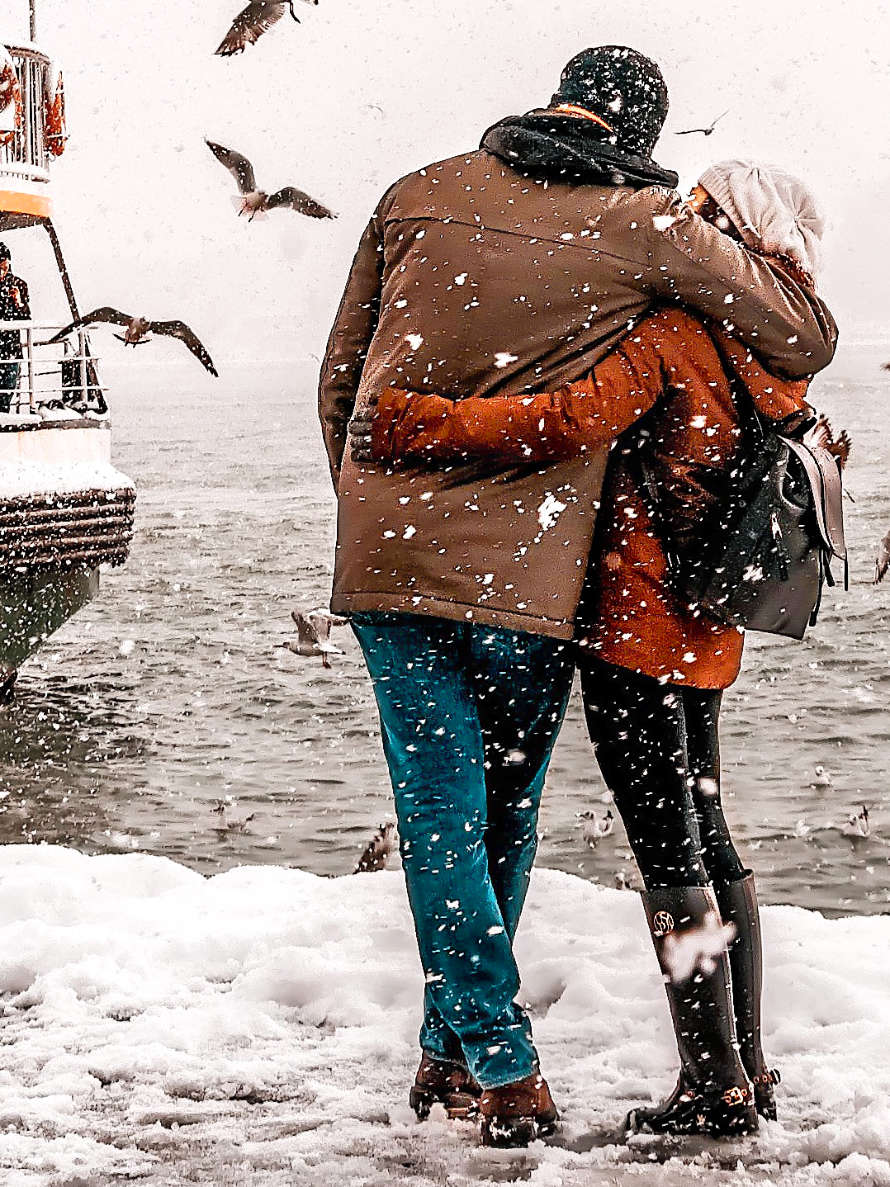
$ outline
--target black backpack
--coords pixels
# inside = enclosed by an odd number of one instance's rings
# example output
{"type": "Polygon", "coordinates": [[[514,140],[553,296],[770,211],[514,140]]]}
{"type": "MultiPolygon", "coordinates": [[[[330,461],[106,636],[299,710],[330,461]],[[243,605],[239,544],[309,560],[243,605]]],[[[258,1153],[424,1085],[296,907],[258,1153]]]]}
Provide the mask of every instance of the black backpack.
{"type": "Polygon", "coordinates": [[[835,585],[830,566],[833,557],[844,562],[844,589],[849,588],[849,571],[844,534],[841,471],[837,458],[827,450],[800,439],[812,420],[798,428],[793,437],[783,435],[775,424],[759,415],[749,394],[733,386],[733,397],[739,417],[741,448],[714,510],[702,520],[692,547],[687,539],[679,549],[663,508],[646,436],[640,438],[637,451],[645,496],[667,558],[669,578],[674,593],[685,604],[722,624],[800,639],[817,618],[824,584],[835,585]]]}

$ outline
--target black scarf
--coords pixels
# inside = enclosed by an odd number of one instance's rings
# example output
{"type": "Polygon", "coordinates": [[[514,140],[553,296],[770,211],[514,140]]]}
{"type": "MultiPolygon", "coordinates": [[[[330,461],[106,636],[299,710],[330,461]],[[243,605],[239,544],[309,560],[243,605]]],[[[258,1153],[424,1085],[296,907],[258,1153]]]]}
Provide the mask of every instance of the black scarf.
{"type": "Polygon", "coordinates": [[[678,176],[674,171],[662,168],[650,158],[631,153],[608,141],[608,133],[592,121],[548,110],[536,110],[523,115],[507,117],[489,128],[482,138],[481,147],[516,169],[532,176],[551,180],[627,186],[637,189],[652,185],[677,188],[678,176]]]}

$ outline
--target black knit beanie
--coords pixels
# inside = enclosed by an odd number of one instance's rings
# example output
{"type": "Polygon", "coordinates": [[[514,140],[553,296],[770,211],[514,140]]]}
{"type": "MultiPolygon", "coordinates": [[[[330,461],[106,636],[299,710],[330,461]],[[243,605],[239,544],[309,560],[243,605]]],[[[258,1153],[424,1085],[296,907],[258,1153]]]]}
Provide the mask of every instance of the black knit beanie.
{"type": "Polygon", "coordinates": [[[0,242],[0,260],[11,260],[11,253],[9,247],[4,243],[0,242]]]}
{"type": "Polygon", "coordinates": [[[656,63],[631,48],[620,46],[602,46],[582,51],[567,64],[561,75],[560,87],[551,100],[551,107],[566,104],[578,105],[598,116],[614,130],[616,146],[649,158],[659,135],[668,113],[668,91],[662,74],[656,63]]]}

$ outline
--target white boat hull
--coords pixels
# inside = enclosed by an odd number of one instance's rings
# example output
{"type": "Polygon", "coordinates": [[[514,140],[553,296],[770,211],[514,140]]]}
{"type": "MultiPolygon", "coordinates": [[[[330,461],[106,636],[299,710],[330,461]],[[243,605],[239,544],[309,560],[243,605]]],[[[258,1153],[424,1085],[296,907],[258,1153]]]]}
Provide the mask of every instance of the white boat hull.
{"type": "Polygon", "coordinates": [[[107,422],[79,417],[52,422],[33,417],[0,416],[0,677],[16,669],[56,630],[98,592],[100,565],[121,565],[127,557],[132,538],[135,492],[131,480],[110,463],[110,432],[107,422]]]}

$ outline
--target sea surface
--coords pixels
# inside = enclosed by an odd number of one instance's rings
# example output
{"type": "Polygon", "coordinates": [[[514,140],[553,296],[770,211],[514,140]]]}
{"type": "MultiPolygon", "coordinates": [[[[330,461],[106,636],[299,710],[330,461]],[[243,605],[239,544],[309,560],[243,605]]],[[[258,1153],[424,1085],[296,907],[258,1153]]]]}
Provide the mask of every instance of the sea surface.
{"type": "MultiPolygon", "coordinates": [[[[315,414],[315,362],[231,367],[212,387],[190,366],[162,367],[130,356],[105,370],[112,387],[115,462],[138,484],[137,535],[128,565],[105,576],[100,597],[63,628],[21,672],[15,703],[0,712],[0,843],[63,843],[90,852],[140,850],[170,856],[208,874],[246,863],[293,865],[331,876],[350,872],[376,827],[393,816],[370,685],[348,627],[336,635],[346,654],[329,670],[280,648],[292,636],[291,609],[321,606],[328,596],[333,546],[333,501],[315,414]],[[234,830],[222,830],[213,806],[224,799],[234,830]]],[[[881,350],[849,348],[814,390],[814,400],[854,437],[846,515],[853,566],[850,591],[828,590],[820,623],[803,643],[751,636],[742,677],[725,698],[722,739],[726,812],[766,900],[817,908],[832,915],[890,910],[890,584],[871,585],[875,544],[890,526],[890,378],[880,372],[881,350]],[[852,840],[841,829],[862,804],[868,807],[872,835],[852,840]]],[[[592,850],[582,837],[578,812],[606,813],[607,797],[585,734],[577,694],[552,760],[542,816],[539,862],[612,886],[622,872],[633,884],[639,880],[620,826],[592,850]]]]}

